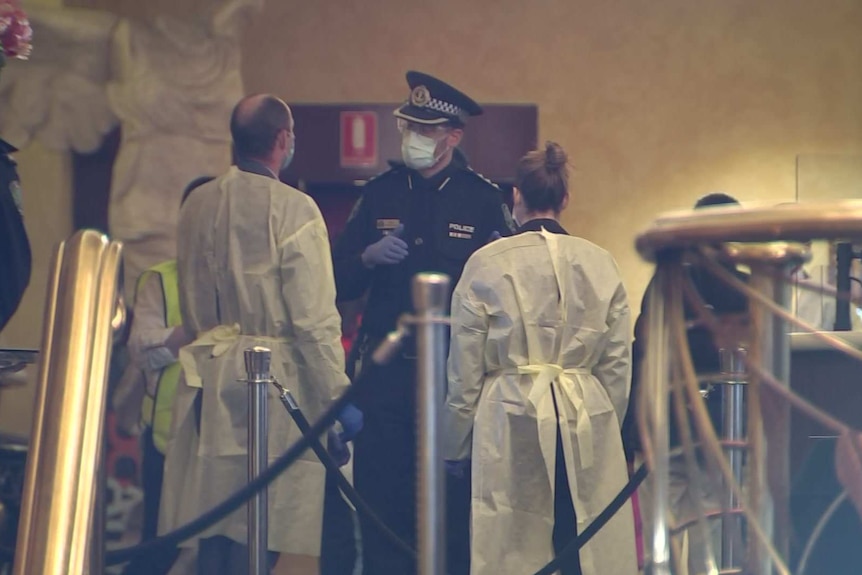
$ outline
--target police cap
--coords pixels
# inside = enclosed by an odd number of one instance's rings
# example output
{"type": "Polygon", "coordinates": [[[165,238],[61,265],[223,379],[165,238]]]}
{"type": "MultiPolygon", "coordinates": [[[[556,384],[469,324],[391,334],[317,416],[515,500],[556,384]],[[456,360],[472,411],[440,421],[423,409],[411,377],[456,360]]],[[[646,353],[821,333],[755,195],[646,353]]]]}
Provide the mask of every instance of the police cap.
{"type": "Polygon", "coordinates": [[[465,123],[467,117],[481,115],[483,110],[474,100],[450,85],[430,75],[415,71],[410,71],[405,75],[411,91],[408,100],[393,113],[396,117],[409,121],[424,124],[440,124],[450,122],[461,124],[465,123]]]}

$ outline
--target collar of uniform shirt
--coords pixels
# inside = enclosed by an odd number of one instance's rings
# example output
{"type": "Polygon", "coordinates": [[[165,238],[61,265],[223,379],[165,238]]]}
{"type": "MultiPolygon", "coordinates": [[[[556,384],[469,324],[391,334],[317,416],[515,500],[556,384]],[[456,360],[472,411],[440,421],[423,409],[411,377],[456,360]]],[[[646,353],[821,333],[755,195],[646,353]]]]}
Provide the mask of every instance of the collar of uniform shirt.
{"type": "Polygon", "coordinates": [[[411,190],[441,190],[445,185],[460,168],[455,162],[449,162],[451,163],[439,172],[426,179],[416,171],[411,169],[408,175],[409,179],[409,185],[411,190]]]}
{"type": "Polygon", "coordinates": [[[237,168],[242,171],[267,177],[278,180],[277,175],[273,173],[270,169],[261,163],[255,160],[242,159],[238,159],[236,163],[237,168]]]}

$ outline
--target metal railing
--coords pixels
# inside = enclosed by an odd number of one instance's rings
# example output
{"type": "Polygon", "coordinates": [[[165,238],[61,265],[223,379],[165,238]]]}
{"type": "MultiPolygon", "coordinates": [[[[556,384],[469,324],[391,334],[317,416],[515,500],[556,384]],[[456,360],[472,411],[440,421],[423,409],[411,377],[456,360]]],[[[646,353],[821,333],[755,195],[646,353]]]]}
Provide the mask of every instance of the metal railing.
{"type": "MultiPolygon", "coordinates": [[[[422,273],[413,278],[413,299],[416,315],[402,317],[400,328],[377,351],[399,347],[408,326],[416,326],[418,403],[417,432],[419,457],[417,479],[418,484],[417,519],[419,572],[423,575],[445,575],[445,480],[440,435],[440,414],[445,386],[445,373],[447,308],[450,279],[445,274],[422,273]]],[[[271,350],[262,346],[244,349],[246,382],[249,386],[249,414],[248,427],[249,481],[258,478],[267,468],[268,384],[275,381],[270,371],[271,350]]],[[[267,489],[263,488],[247,504],[248,522],[249,574],[262,575],[268,572],[267,559],[267,489]]],[[[289,391],[278,385],[291,413],[299,410],[289,391]]],[[[389,358],[378,357],[379,363],[387,363],[389,358]]]]}
{"type": "MultiPolygon", "coordinates": [[[[843,240],[862,237],[862,201],[849,201],[826,204],[799,204],[765,208],[720,208],[671,214],[659,218],[651,228],[637,238],[636,245],[642,257],[657,264],[654,286],[648,301],[650,318],[640,411],[642,435],[655,485],[652,494],[652,540],[648,542],[654,574],[670,574],[674,556],[668,495],[669,421],[667,398],[673,394],[676,403],[688,400],[709,468],[719,471],[729,489],[720,516],[735,512],[736,504],[742,504],[748,521],[746,548],[737,548],[729,538],[740,533],[739,522],[726,520],[723,544],[726,556],[717,562],[711,549],[707,549],[707,573],[734,573],[741,572],[764,575],[773,571],[787,575],[789,512],[789,412],[791,404],[839,431],[847,426],[823,414],[789,391],[788,271],[806,261],[808,249],[802,242],[817,239],[843,240]],[[701,265],[730,290],[740,290],[749,298],[752,330],[745,341],[730,342],[749,350],[742,358],[750,375],[744,407],[747,412],[747,467],[745,496],[739,489],[741,452],[730,458],[723,457],[705,407],[695,400],[696,380],[686,341],[682,309],[683,301],[692,306],[703,321],[715,323],[716,316],[685,286],[683,270],[689,264],[701,265]],[[718,263],[747,265],[751,271],[747,287],[718,263]],[[766,386],[772,393],[760,395],[766,386]]],[[[731,429],[735,440],[742,424],[735,411],[731,429]]],[[[821,334],[834,348],[845,349],[826,334],[821,334]]],[[[700,509],[701,525],[709,514],[700,509]]],[[[709,547],[711,538],[705,533],[704,541],[709,547]]],[[[687,416],[678,422],[687,427],[687,416]]],[[[742,371],[742,366],[734,366],[733,372],[742,371]]],[[[698,481],[696,472],[688,481],[698,481]]],[[[735,410],[741,405],[737,396],[735,410]]]]}
{"type": "Polygon", "coordinates": [[[42,344],[38,371],[37,390],[16,550],[14,575],[76,575],[84,573],[101,573],[104,554],[100,514],[105,509],[99,502],[103,492],[103,440],[108,372],[114,333],[125,322],[125,309],[118,297],[121,245],[94,231],[84,230],[62,242],[54,253],[44,316],[42,344]]]}
{"type": "MultiPolygon", "coordinates": [[[[126,323],[119,282],[121,245],[94,231],[82,231],[59,245],[54,255],[45,311],[37,393],[15,556],[14,575],[71,575],[104,573],[105,553],[103,538],[104,491],[103,442],[109,367],[114,334],[126,323]]],[[[446,275],[425,273],[413,279],[414,315],[401,317],[398,328],[374,352],[373,364],[384,365],[397,352],[404,337],[415,327],[417,343],[418,429],[418,571],[424,575],[445,574],[445,478],[440,444],[440,413],[445,385],[446,332],[449,279],[446,275]]],[[[250,408],[249,482],[257,484],[268,474],[266,445],[268,396],[265,385],[272,380],[269,369],[270,350],[254,348],[245,351],[250,408]]],[[[249,499],[250,573],[266,573],[266,486],[249,499]]],[[[281,471],[291,463],[272,463],[281,471]]],[[[302,432],[314,438],[319,433],[309,429],[302,432]]],[[[159,543],[150,541],[140,547],[159,543]]]]}
{"type": "MultiPolygon", "coordinates": [[[[14,575],[71,575],[104,573],[105,553],[103,538],[104,488],[103,443],[109,366],[114,335],[124,326],[126,317],[119,284],[121,245],[96,232],[83,230],[59,245],[54,254],[46,306],[35,410],[15,556],[14,575]]],[[[405,336],[415,328],[417,343],[418,430],[418,571],[424,575],[445,574],[445,480],[440,443],[440,413],[445,385],[446,330],[449,277],[426,272],[413,279],[414,314],[401,317],[398,327],[374,352],[372,364],[385,365],[397,353],[405,336]]],[[[270,352],[262,347],[245,350],[250,409],[249,486],[193,522],[177,530],[177,534],[148,541],[126,552],[133,553],[178,542],[212,524],[245,501],[249,501],[250,573],[266,573],[266,483],[291,464],[304,449],[300,441],[267,469],[267,383],[274,382],[269,369],[270,352]]],[[[607,510],[565,552],[575,552],[606,522],[632,492],[628,485],[607,510]]],[[[349,398],[347,392],[315,426],[302,425],[305,446],[311,444],[349,398]]],[[[556,560],[543,568],[540,573],[553,571],[556,560]]]]}

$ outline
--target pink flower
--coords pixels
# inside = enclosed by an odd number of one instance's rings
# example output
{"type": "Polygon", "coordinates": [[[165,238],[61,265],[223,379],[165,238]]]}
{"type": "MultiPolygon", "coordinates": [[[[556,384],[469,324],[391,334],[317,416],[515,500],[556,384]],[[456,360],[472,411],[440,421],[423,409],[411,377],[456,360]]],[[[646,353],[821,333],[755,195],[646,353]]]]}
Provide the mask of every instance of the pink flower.
{"type": "Polygon", "coordinates": [[[0,46],[5,56],[26,59],[31,51],[32,30],[25,13],[17,4],[16,0],[0,0],[0,46]]]}

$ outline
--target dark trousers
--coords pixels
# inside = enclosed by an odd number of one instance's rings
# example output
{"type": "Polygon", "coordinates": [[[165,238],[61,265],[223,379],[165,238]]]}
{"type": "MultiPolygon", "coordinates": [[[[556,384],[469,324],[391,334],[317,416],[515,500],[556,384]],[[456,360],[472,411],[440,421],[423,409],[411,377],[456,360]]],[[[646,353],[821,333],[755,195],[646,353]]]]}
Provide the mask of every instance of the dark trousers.
{"type": "MultiPolygon", "coordinates": [[[[363,428],[354,441],[354,485],[358,493],[392,531],[414,548],[416,539],[416,486],[415,377],[416,362],[398,355],[386,366],[374,368],[366,385],[357,396],[357,405],[364,413],[363,428]]],[[[390,542],[364,514],[359,513],[361,531],[363,575],[410,575],[416,572],[415,561],[390,542]]],[[[376,340],[363,347],[368,353],[374,350],[376,340]]],[[[362,363],[369,366],[370,360],[366,353],[362,363]]]]}
{"type": "MultiPolygon", "coordinates": [[[[356,455],[354,474],[357,490],[387,525],[414,548],[416,544],[416,465],[415,432],[413,424],[401,425],[394,422],[383,422],[370,425],[366,416],[366,426],[356,441],[356,455]]],[[[470,525],[471,481],[468,473],[464,478],[447,477],[446,517],[447,575],[470,575],[470,525]]],[[[360,513],[363,556],[363,575],[383,575],[391,573],[411,574],[416,572],[416,566],[412,559],[396,547],[366,518],[360,513]]],[[[327,572],[321,571],[322,575],[340,575],[349,571],[327,572]]]]}
{"type": "MultiPolygon", "coordinates": [[[[152,429],[147,428],[142,435],[142,486],[144,497],[143,501],[144,509],[142,533],[142,540],[146,541],[157,536],[159,510],[162,487],[164,466],[164,457],[156,448],[153,441],[152,429]]],[[[123,571],[123,575],[164,575],[169,571],[179,554],[179,550],[175,548],[160,548],[138,557],[128,564],[123,571]]]]}
{"type": "Polygon", "coordinates": [[[337,484],[334,474],[326,472],[320,564],[320,575],[352,575],[357,559],[355,531],[353,512],[343,498],[337,484]]]}
{"type": "MultiPolygon", "coordinates": [[[[360,495],[389,527],[414,549],[416,545],[416,509],[417,453],[415,387],[416,362],[398,356],[390,365],[380,369],[358,403],[364,414],[364,428],[355,440],[354,467],[355,486],[360,495]]],[[[447,562],[448,575],[469,575],[470,478],[449,478],[447,479],[446,524],[447,562]]],[[[388,540],[373,523],[360,513],[363,575],[410,575],[416,573],[415,561],[388,540]]]]}
{"type": "MultiPolygon", "coordinates": [[[[215,536],[199,540],[197,570],[198,575],[249,575],[249,554],[247,545],[236,542],[225,536],[215,536]]],[[[269,551],[268,555],[270,571],[278,560],[279,553],[269,551]]]]}
{"type": "MultiPolygon", "coordinates": [[[[567,469],[562,444],[561,433],[558,426],[557,430],[555,476],[554,527],[552,536],[555,555],[559,555],[577,536],[577,523],[574,505],[569,487],[567,469]]],[[[561,575],[582,575],[578,553],[571,561],[563,564],[560,571],[561,575]]]]}
{"type": "MultiPolygon", "coordinates": [[[[355,440],[354,480],[356,489],[387,526],[415,549],[416,539],[416,454],[414,421],[389,418],[380,414],[370,414],[366,412],[363,429],[355,440]]],[[[360,513],[360,522],[362,538],[363,575],[412,574],[416,572],[415,561],[392,544],[369,519],[360,513]]]]}
{"type": "Polygon", "coordinates": [[[471,477],[469,469],[463,478],[458,478],[448,475],[446,483],[446,521],[447,529],[446,533],[447,555],[447,575],[469,575],[470,569],[470,527],[471,505],[471,477]]]}

